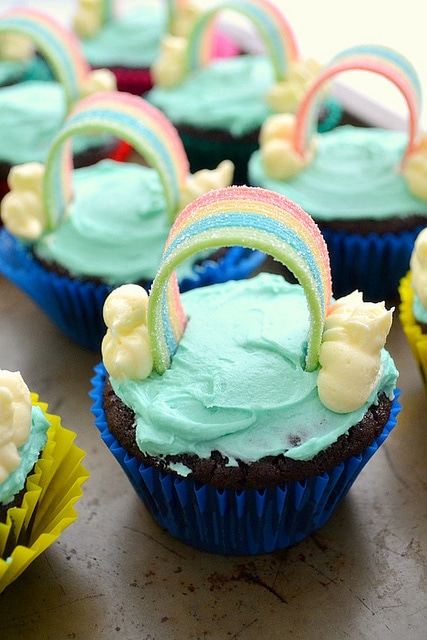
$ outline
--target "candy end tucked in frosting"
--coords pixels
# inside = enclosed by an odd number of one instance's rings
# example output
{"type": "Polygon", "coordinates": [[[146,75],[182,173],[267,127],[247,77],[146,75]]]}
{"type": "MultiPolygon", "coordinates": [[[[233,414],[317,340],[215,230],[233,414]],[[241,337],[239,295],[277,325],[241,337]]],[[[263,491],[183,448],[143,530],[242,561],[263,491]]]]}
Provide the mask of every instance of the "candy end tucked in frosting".
{"type": "Polygon", "coordinates": [[[42,193],[42,188],[44,176],[44,164],[34,162],[12,167],[8,176],[8,185],[10,190],[4,197],[1,203],[1,215],[4,225],[11,233],[19,238],[33,241],[40,237],[46,228],[46,219],[42,193]]]}
{"type": "Polygon", "coordinates": [[[153,359],[146,321],[147,313],[148,294],[143,287],[133,284],[128,284],[117,288],[107,297],[104,306],[104,320],[107,326],[107,331],[102,343],[102,353],[105,366],[108,372],[119,380],[127,379],[144,379],[151,373],[153,366],[153,359]]]}
{"type": "Polygon", "coordinates": [[[169,32],[175,36],[187,37],[191,30],[196,20],[201,14],[203,9],[201,4],[199,4],[193,0],[186,0],[183,2],[173,2],[174,7],[172,11],[169,22],[169,32]]]}
{"type": "Polygon", "coordinates": [[[30,392],[20,373],[0,370],[0,483],[4,482],[11,472],[19,466],[21,458],[18,449],[28,438],[31,427],[31,415],[32,405],[30,392]]]}
{"type": "Polygon", "coordinates": [[[367,401],[376,385],[380,374],[381,352],[391,327],[393,309],[387,310],[383,303],[364,302],[360,292],[356,291],[337,300],[332,306],[325,322],[323,337],[319,357],[320,369],[317,382],[319,398],[326,407],[338,413],[346,413],[358,409],[367,401]]]}
{"type": "Polygon", "coordinates": [[[410,261],[411,277],[411,281],[412,287],[418,298],[422,306],[427,308],[427,228],[424,228],[418,235],[415,241],[410,261]]]}

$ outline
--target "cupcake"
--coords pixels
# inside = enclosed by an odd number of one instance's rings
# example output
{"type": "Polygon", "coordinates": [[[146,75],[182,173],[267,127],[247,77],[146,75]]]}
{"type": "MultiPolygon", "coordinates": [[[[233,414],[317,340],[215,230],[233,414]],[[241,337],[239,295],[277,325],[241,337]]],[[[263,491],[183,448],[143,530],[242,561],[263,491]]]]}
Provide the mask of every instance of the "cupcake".
{"type": "MultiPolygon", "coordinates": [[[[0,88],[0,184],[3,192],[7,191],[6,180],[10,167],[27,162],[44,162],[53,139],[60,129],[68,112],[76,101],[85,96],[103,89],[113,90],[115,86],[114,76],[107,70],[93,72],[83,57],[79,44],[74,35],[52,18],[38,11],[27,9],[18,9],[5,12],[0,17],[0,37],[15,34],[34,44],[53,70],[56,81],[30,80],[0,88]]],[[[76,166],[81,166],[95,162],[106,157],[121,157],[122,145],[114,136],[80,135],[73,142],[76,166]]]]}
{"type": "Polygon", "coordinates": [[[209,552],[237,555],[266,553],[295,544],[323,525],[341,502],[362,469],[394,427],[399,409],[396,367],[384,346],[393,316],[383,303],[364,302],[359,291],[333,301],[327,248],[315,223],[298,205],[278,194],[257,188],[236,186],[209,192],[187,206],[174,223],[150,295],[136,285],[121,286],[111,293],[103,306],[107,329],[102,345],[103,362],[97,366],[91,393],[95,422],[108,448],[119,462],[142,501],[158,523],[183,542],[209,552]],[[250,279],[226,282],[180,294],[174,269],[192,251],[239,243],[266,251],[293,271],[299,283],[288,283],[280,274],[262,273],[250,279]]]}
{"type": "Polygon", "coordinates": [[[400,282],[399,291],[400,298],[399,313],[401,324],[421,374],[424,384],[427,384],[427,298],[426,294],[427,288],[427,228],[424,228],[416,238],[410,260],[410,268],[400,282]]]}
{"type": "Polygon", "coordinates": [[[361,290],[367,300],[397,299],[399,279],[406,273],[415,238],[427,221],[427,192],[419,167],[426,141],[418,134],[421,95],[418,77],[411,64],[396,51],[384,47],[364,45],[344,50],[329,63],[307,90],[295,116],[274,116],[265,122],[260,137],[260,149],[251,156],[248,169],[249,184],[276,191],[298,202],[318,222],[329,249],[335,295],[345,295],[355,289],[361,290]],[[407,131],[394,131],[376,127],[341,126],[320,136],[313,135],[319,93],[325,83],[338,74],[350,70],[368,71],[387,80],[400,91],[406,102],[409,114],[407,131]]]}
{"type": "Polygon", "coordinates": [[[81,463],[85,453],[74,445],[75,433],[62,427],[58,416],[47,413],[47,405],[38,401],[37,395],[30,392],[20,373],[0,370],[1,437],[0,442],[0,593],[25,570],[30,563],[56,540],[62,531],[78,517],[73,505],[82,496],[81,487],[89,475],[81,463]]]}
{"type": "MultiPolygon", "coordinates": [[[[105,331],[102,309],[105,298],[111,290],[121,284],[137,282],[149,287],[156,273],[170,228],[179,210],[198,195],[214,187],[230,185],[233,173],[232,163],[225,161],[216,169],[190,174],[183,145],[174,127],[161,112],[140,97],[122,92],[100,92],[77,103],[51,146],[45,165],[32,163],[13,168],[9,177],[10,191],[0,204],[4,229],[0,233],[0,272],[30,296],[73,341],[88,349],[98,350],[105,331]],[[90,166],[72,170],[70,142],[74,135],[102,130],[115,134],[133,147],[148,164],[104,160],[90,166]]],[[[180,282],[184,289],[234,278],[247,277],[265,259],[264,254],[238,247],[222,252],[200,253],[180,269],[180,282]]]]}
{"type": "MultiPolygon", "coordinates": [[[[191,0],[171,0],[160,2],[141,2],[139,6],[132,7],[126,10],[113,0],[79,0],[73,19],[73,28],[80,38],[85,56],[93,68],[108,67],[116,77],[118,90],[142,95],[152,87],[151,67],[159,55],[161,40],[165,34],[182,35],[186,30],[188,25],[200,11],[196,4],[191,0]]],[[[213,41],[212,56],[221,57],[238,54],[238,48],[230,39],[217,30],[213,41]]]]}
{"type": "MultiPolygon", "coordinates": [[[[277,112],[293,112],[308,81],[319,72],[320,67],[315,60],[303,60],[300,56],[294,33],[280,9],[270,0],[237,0],[230,2],[221,2],[208,9],[195,20],[186,38],[166,36],[163,41],[161,53],[152,68],[155,86],[147,94],[147,99],[163,111],[176,126],[183,140],[193,171],[205,166],[211,168],[225,158],[231,159],[235,165],[235,183],[246,183],[247,160],[257,148],[260,127],[266,118],[277,112]],[[250,53],[207,63],[206,56],[211,28],[214,20],[223,10],[231,10],[249,20],[257,31],[267,53],[250,53]]],[[[341,108],[332,100],[324,104],[322,129],[327,129],[335,125],[341,116],[341,108]]]]}

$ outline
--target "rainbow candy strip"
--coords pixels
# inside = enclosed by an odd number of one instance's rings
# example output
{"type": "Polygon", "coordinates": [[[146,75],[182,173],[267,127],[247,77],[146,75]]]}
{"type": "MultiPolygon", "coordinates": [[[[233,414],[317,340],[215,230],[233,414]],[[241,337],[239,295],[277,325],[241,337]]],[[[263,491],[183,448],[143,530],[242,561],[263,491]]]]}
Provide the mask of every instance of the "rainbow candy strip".
{"type": "Polygon", "coordinates": [[[106,23],[113,20],[117,14],[117,0],[101,0],[101,18],[102,24],[106,23]]]}
{"type": "Polygon", "coordinates": [[[78,39],[71,32],[49,16],[39,11],[30,9],[15,9],[3,13],[0,18],[0,33],[13,32],[26,36],[34,43],[46,59],[52,68],[56,78],[63,87],[68,108],[80,97],[80,91],[84,81],[90,69],[82,53],[78,39]]]}
{"type": "Polygon", "coordinates": [[[295,133],[293,142],[295,150],[303,157],[307,150],[311,140],[315,134],[319,105],[319,95],[323,84],[334,76],[342,72],[352,70],[364,70],[376,73],[393,82],[402,94],[407,104],[409,113],[409,137],[403,160],[403,165],[415,146],[419,124],[421,97],[421,86],[416,72],[407,59],[397,52],[389,48],[378,45],[363,45],[349,48],[345,50],[333,58],[317,77],[308,90],[297,111],[295,133]]]}
{"type": "Polygon", "coordinates": [[[178,212],[181,190],[187,179],[190,170],[187,156],[177,131],[167,118],[156,108],[138,96],[120,92],[98,92],[77,103],[66,120],[63,127],[53,141],[47,157],[43,189],[48,225],[48,231],[52,231],[66,214],[67,206],[71,193],[72,163],[71,136],[81,133],[109,131],[120,139],[129,142],[135,150],[139,152],[158,173],[164,189],[169,220],[171,225],[178,212]]]}
{"type": "Polygon", "coordinates": [[[187,66],[190,71],[207,64],[210,58],[212,27],[212,22],[219,12],[225,10],[232,10],[240,13],[250,19],[257,29],[260,37],[265,46],[274,69],[276,80],[283,80],[287,77],[290,63],[299,58],[299,51],[293,31],[283,13],[271,0],[229,0],[220,3],[207,10],[197,19],[189,36],[187,56],[187,66]]]}
{"type": "Polygon", "coordinates": [[[166,0],[164,4],[166,5],[166,10],[168,29],[169,32],[173,32],[171,28],[174,20],[179,10],[185,8],[189,4],[189,0],[166,0]]]}
{"type": "Polygon", "coordinates": [[[310,330],[306,360],[306,368],[309,372],[317,367],[324,322],[330,307],[332,294],[329,257],[326,245],[314,220],[296,204],[280,194],[256,187],[234,186],[209,192],[191,203],[181,212],[171,229],[159,269],[152,286],[148,306],[147,323],[152,346],[154,367],[160,375],[170,366],[171,360],[185,329],[186,319],[181,303],[175,270],[178,265],[197,252],[217,247],[238,245],[260,250],[269,254],[289,268],[298,279],[304,289],[310,313],[310,330]]]}

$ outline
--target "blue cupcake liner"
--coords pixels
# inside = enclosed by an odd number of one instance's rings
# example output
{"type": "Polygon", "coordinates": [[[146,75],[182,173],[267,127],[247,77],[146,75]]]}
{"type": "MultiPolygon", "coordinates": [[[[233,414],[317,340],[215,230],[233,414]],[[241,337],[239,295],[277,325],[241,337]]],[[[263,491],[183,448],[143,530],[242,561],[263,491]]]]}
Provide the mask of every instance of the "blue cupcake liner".
{"type": "Polygon", "coordinates": [[[331,268],[333,293],[335,297],[341,297],[357,289],[363,292],[365,300],[376,302],[397,298],[399,282],[409,269],[409,263],[415,240],[424,226],[420,225],[411,230],[406,230],[399,233],[386,233],[382,235],[373,233],[364,235],[342,231],[332,231],[326,228],[322,228],[322,234],[328,246],[331,268]]]}
{"type": "Polygon", "coordinates": [[[102,439],[122,468],[134,489],[153,518],[174,537],[195,548],[212,553],[227,555],[258,555],[289,547],[299,542],[324,525],[347,494],[353,483],[365,465],[374,454],[396,424],[400,406],[398,399],[401,390],[396,389],[389,419],[382,432],[362,454],[346,459],[329,471],[300,482],[296,481],[261,490],[221,490],[164,472],[140,462],[126,451],[109,431],[103,407],[102,392],[106,376],[105,366],[101,363],[95,366],[90,395],[94,402],[92,409],[102,439]]]}
{"type": "MultiPolygon", "coordinates": [[[[90,350],[99,351],[102,339],[105,334],[106,328],[103,319],[103,306],[106,298],[113,288],[112,286],[90,282],[58,275],[44,268],[33,256],[31,250],[9,233],[3,227],[0,231],[0,272],[32,299],[53,322],[75,343],[90,350]]],[[[183,291],[233,279],[242,279],[249,276],[261,265],[265,258],[265,254],[240,247],[231,247],[218,261],[206,260],[201,265],[195,265],[190,275],[180,282],[180,290],[183,291]]]]}

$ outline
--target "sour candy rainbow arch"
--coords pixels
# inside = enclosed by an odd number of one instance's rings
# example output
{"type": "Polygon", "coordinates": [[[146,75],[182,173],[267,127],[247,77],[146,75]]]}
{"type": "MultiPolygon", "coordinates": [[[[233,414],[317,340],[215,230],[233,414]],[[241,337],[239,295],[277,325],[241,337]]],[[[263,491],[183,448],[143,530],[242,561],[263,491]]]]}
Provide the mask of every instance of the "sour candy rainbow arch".
{"type": "Polygon", "coordinates": [[[316,119],[318,115],[318,98],[324,83],[341,72],[353,70],[364,70],[376,73],[391,81],[400,91],[406,102],[409,114],[408,125],[408,142],[402,162],[404,164],[416,145],[420,117],[421,89],[419,80],[415,70],[407,59],[396,51],[380,45],[362,45],[346,49],[333,58],[324,68],[312,83],[297,110],[293,144],[295,151],[304,157],[316,129],[316,119]]]}
{"type": "Polygon", "coordinates": [[[290,63],[299,59],[299,51],[293,31],[282,11],[269,0],[229,0],[217,4],[204,12],[197,19],[189,36],[187,55],[187,64],[190,71],[207,64],[210,58],[210,38],[212,31],[212,23],[220,11],[227,10],[233,10],[247,17],[255,26],[263,43],[266,48],[274,69],[276,80],[280,81],[286,79],[289,69],[290,63]]]}
{"type": "Polygon", "coordinates": [[[100,0],[101,14],[101,19],[102,25],[114,19],[117,14],[117,0],[100,0]]]}
{"type": "Polygon", "coordinates": [[[71,32],[49,16],[37,10],[23,8],[11,10],[2,14],[0,18],[0,33],[12,32],[28,37],[38,48],[50,65],[56,78],[63,87],[68,108],[80,97],[81,88],[89,72],[90,68],[83,55],[77,38],[71,32]]]}
{"type": "Polygon", "coordinates": [[[62,128],[53,141],[46,160],[43,191],[47,220],[47,231],[53,231],[66,214],[67,206],[71,195],[72,161],[71,136],[81,133],[109,131],[120,139],[129,142],[135,150],[139,152],[158,173],[165,193],[168,218],[171,225],[178,212],[181,189],[185,184],[190,171],[188,159],[180,138],[175,128],[161,112],[141,97],[121,92],[99,92],[78,102],[70,113],[62,128]]]}
{"type": "Polygon", "coordinates": [[[332,290],[328,250],[322,236],[314,220],[296,204],[280,194],[256,187],[232,186],[210,192],[189,204],[180,214],[171,229],[158,272],[151,288],[148,304],[147,325],[151,343],[154,369],[161,374],[169,368],[174,354],[185,329],[186,319],[181,302],[175,268],[193,254],[203,250],[224,246],[239,245],[266,252],[289,268],[297,278],[304,289],[310,314],[310,328],[306,358],[306,370],[311,371],[317,367],[324,322],[331,304],[332,290]]]}

